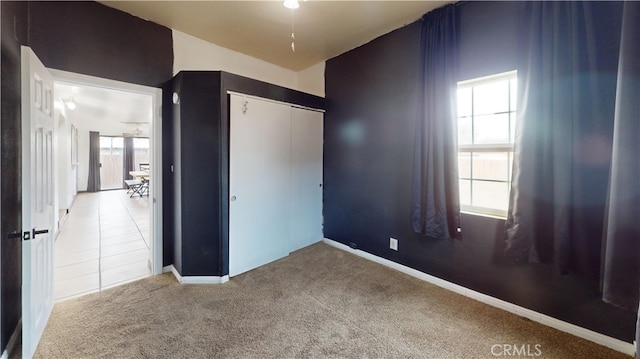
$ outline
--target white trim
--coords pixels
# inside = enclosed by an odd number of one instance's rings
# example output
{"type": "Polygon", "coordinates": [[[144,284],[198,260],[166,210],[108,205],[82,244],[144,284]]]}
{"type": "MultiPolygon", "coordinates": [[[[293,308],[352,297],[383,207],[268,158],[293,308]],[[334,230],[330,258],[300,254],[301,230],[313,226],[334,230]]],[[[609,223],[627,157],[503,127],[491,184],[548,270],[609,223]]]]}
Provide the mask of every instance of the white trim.
{"type": "Polygon", "coordinates": [[[117,90],[148,95],[154,95],[152,90],[160,89],[154,87],[136,84],[92,76],[55,69],[47,68],[53,77],[55,82],[64,83],[72,85],[87,85],[95,87],[101,87],[107,89],[117,90]]]}
{"type": "Polygon", "coordinates": [[[151,229],[151,235],[152,239],[151,248],[152,274],[157,275],[162,273],[162,262],[163,260],[162,249],[163,244],[162,219],[162,120],[161,116],[162,110],[162,90],[156,87],[141,85],[76,73],[54,69],[48,69],[52,76],[55,82],[76,85],[98,87],[152,96],[153,116],[151,123],[150,139],[152,150],[151,156],[152,170],[152,181],[150,185],[150,193],[149,197],[151,201],[150,219],[152,224],[151,229]]]}
{"type": "Polygon", "coordinates": [[[170,273],[174,274],[174,276],[180,283],[179,276],[180,276],[173,264],[165,266],[162,269],[162,273],[170,273]]]}
{"type": "Polygon", "coordinates": [[[163,273],[171,272],[175,277],[179,283],[184,284],[221,284],[225,283],[229,281],[229,276],[227,275],[221,277],[219,276],[182,276],[172,264],[167,266],[163,267],[163,273]]]}
{"type": "Polygon", "coordinates": [[[464,206],[461,206],[461,213],[468,215],[485,217],[504,221],[506,220],[506,213],[502,216],[494,214],[485,213],[479,212],[475,212],[472,210],[479,208],[477,207],[467,206],[470,208],[466,209],[465,210],[464,206]]]}
{"type": "Polygon", "coordinates": [[[241,96],[245,98],[255,99],[268,102],[285,105],[285,106],[289,106],[302,109],[318,112],[325,113],[324,109],[313,108],[291,103],[280,101],[258,96],[245,94],[240,92],[232,91],[228,90],[227,93],[229,95],[234,95],[241,96]]]}
{"type": "Polygon", "coordinates": [[[462,153],[473,152],[514,152],[514,143],[497,143],[495,144],[463,144],[458,146],[458,152],[464,152],[462,153]]]}
{"type": "Polygon", "coordinates": [[[151,125],[151,135],[150,142],[152,150],[151,157],[152,168],[151,169],[150,195],[152,208],[150,215],[151,223],[151,235],[152,241],[151,252],[151,269],[153,275],[158,275],[162,273],[163,255],[163,181],[162,134],[162,90],[158,88],[153,88],[154,92],[152,97],[153,101],[153,117],[151,125]]]}
{"type": "Polygon", "coordinates": [[[595,343],[632,356],[635,354],[635,349],[634,344],[604,335],[549,316],[490,296],[427,274],[403,265],[374,255],[360,250],[349,248],[351,247],[324,237],[323,242],[334,247],[388,267],[422,280],[443,288],[481,302],[542,324],[587,340],[591,341],[595,343]]]}
{"type": "Polygon", "coordinates": [[[7,345],[4,351],[0,357],[0,359],[7,359],[12,356],[12,355],[15,351],[17,347],[19,337],[20,337],[22,330],[22,319],[20,319],[7,343],[7,345]]]}
{"type": "Polygon", "coordinates": [[[458,88],[465,87],[470,87],[480,85],[484,83],[510,79],[517,79],[517,70],[512,70],[506,72],[500,73],[472,79],[460,81],[457,84],[458,88]]]}
{"type": "Polygon", "coordinates": [[[499,210],[499,209],[475,206],[465,204],[461,204],[460,207],[461,212],[471,215],[478,215],[503,220],[503,221],[507,219],[507,210],[499,210]]]}

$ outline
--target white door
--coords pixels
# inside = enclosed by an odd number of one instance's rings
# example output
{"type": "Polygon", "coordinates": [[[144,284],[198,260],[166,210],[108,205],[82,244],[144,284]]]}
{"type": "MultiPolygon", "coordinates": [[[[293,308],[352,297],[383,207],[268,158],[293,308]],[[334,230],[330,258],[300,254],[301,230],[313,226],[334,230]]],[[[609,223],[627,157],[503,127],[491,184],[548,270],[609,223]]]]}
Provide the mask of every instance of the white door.
{"type": "Polygon", "coordinates": [[[319,241],[323,238],[322,218],[323,142],[323,113],[299,108],[292,108],[291,137],[291,205],[290,227],[291,243],[291,252],[319,241]]]}
{"type": "Polygon", "coordinates": [[[283,257],[289,254],[289,187],[291,110],[289,106],[237,95],[230,95],[230,176],[229,221],[229,275],[234,276],[283,257]]]}
{"type": "Polygon", "coordinates": [[[54,205],[53,136],[53,78],[29,47],[22,47],[22,168],[22,221],[24,234],[22,252],[22,349],[23,357],[31,358],[36,349],[53,307],[53,259],[54,205]]]}

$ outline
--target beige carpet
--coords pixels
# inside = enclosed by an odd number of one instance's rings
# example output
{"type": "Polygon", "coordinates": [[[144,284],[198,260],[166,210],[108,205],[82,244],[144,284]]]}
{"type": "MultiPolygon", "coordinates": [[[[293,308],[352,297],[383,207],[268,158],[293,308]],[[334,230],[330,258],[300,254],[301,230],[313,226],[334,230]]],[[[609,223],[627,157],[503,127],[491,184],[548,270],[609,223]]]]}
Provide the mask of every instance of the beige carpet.
{"type": "Polygon", "coordinates": [[[223,285],[180,285],[171,274],[152,277],[102,292],[56,304],[36,354],[38,358],[471,358],[519,357],[562,358],[631,358],[622,354],[469,299],[329,246],[319,243],[294,253],[286,258],[236,277],[223,285]],[[521,352],[508,351],[504,344],[513,345],[521,352]]]}

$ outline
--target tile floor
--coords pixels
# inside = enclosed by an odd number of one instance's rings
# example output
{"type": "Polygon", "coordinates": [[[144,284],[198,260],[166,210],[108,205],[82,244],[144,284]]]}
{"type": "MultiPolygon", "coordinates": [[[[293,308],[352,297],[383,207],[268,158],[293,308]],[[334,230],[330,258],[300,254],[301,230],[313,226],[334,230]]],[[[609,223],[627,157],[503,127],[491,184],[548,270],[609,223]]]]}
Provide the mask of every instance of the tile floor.
{"type": "Polygon", "coordinates": [[[148,203],[149,196],[129,198],[125,190],[113,190],[94,193],[79,193],[62,225],[55,242],[55,269],[54,292],[56,301],[68,299],[97,291],[145,277],[150,275],[150,219],[148,203]]]}

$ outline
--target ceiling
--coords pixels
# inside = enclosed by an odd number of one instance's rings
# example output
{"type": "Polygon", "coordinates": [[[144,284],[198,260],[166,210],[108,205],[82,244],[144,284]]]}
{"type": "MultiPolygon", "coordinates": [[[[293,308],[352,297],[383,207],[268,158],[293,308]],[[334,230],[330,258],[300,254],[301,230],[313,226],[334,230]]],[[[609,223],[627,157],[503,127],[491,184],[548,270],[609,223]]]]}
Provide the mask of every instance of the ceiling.
{"type": "MultiPolygon", "coordinates": [[[[293,11],[284,7],[281,0],[264,1],[98,1],[106,5],[233,50],[294,71],[299,71],[357,47],[393,30],[415,21],[424,14],[451,1],[364,1],[300,0],[300,7],[293,11]],[[292,18],[295,32],[295,53],[291,49],[291,32],[292,18]]],[[[65,109],[68,119],[82,122],[83,126],[107,135],[117,135],[140,132],[139,136],[149,136],[151,115],[151,97],[142,95],[112,90],[100,87],[82,86],[56,82],[54,91],[58,108],[63,107],[61,99],[73,97],[78,107],[72,111],[65,109]]]]}
{"type": "Polygon", "coordinates": [[[424,14],[451,1],[370,1],[300,0],[300,7],[295,10],[285,8],[282,1],[264,0],[260,1],[98,1],[108,6],[156,23],[191,35],[215,44],[294,71],[299,71],[364,44],[380,36],[417,20],[424,14]],[[295,53],[291,49],[291,38],[292,22],[295,35],[295,53]]]}
{"type": "Polygon", "coordinates": [[[56,81],[54,85],[54,105],[59,109],[63,108],[67,118],[73,123],[79,124],[83,128],[99,132],[103,135],[121,136],[125,133],[138,137],[149,137],[150,123],[152,119],[152,97],[147,95],[110,89],[102,87],[72,84],[56,81]],[[71,110],[63,104],[63,99],[73,98],[77,108],[71,110]]]}

